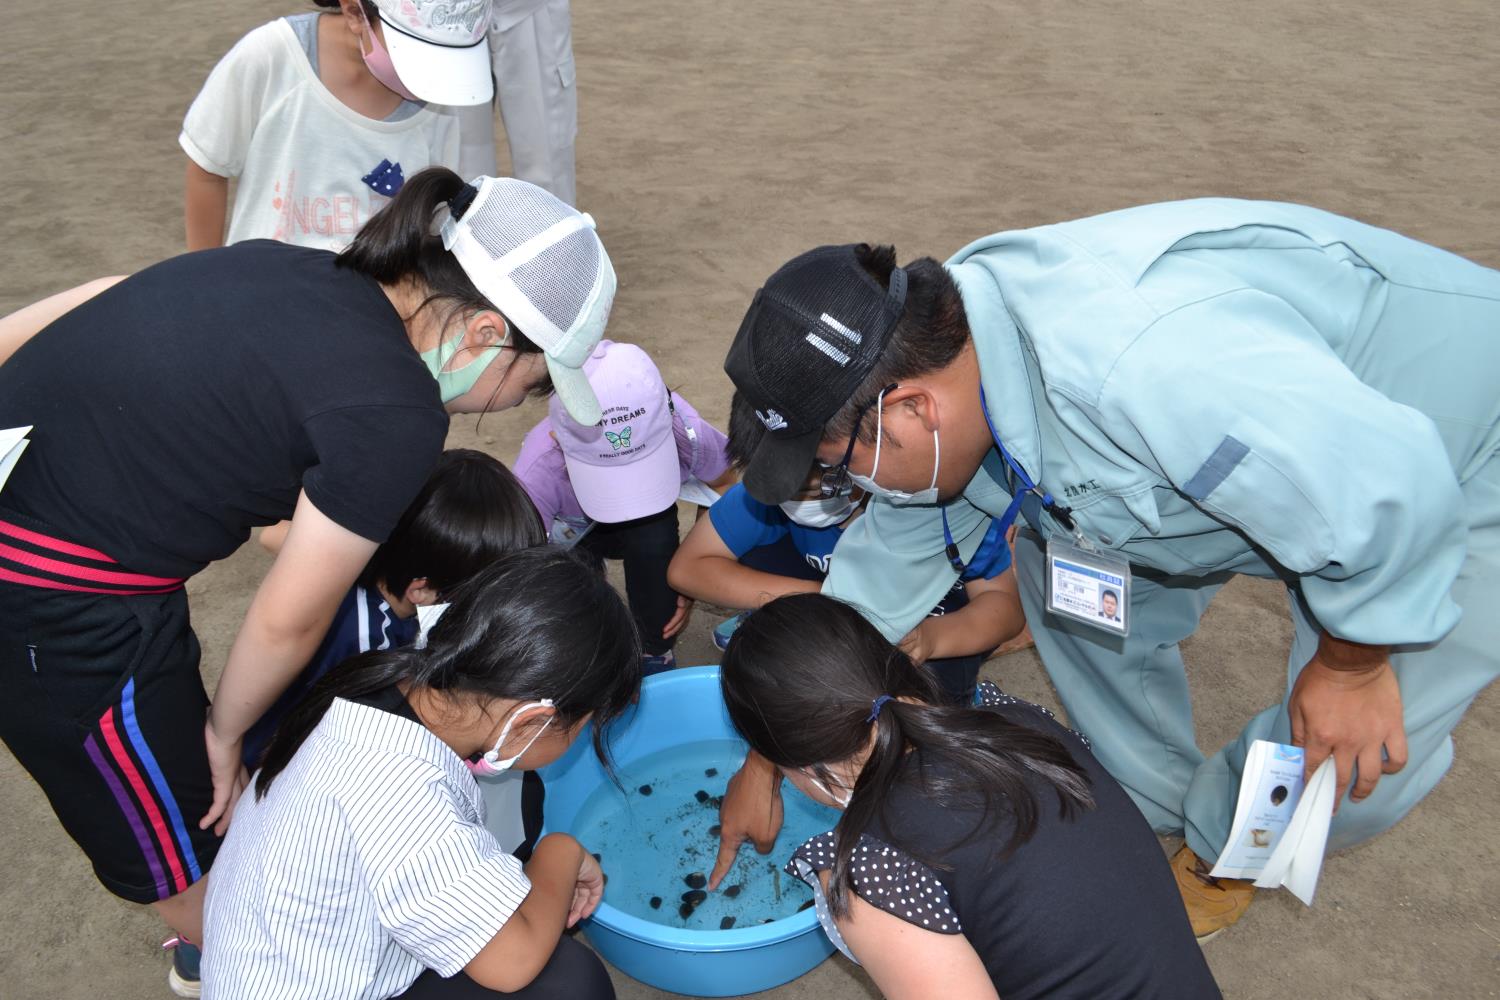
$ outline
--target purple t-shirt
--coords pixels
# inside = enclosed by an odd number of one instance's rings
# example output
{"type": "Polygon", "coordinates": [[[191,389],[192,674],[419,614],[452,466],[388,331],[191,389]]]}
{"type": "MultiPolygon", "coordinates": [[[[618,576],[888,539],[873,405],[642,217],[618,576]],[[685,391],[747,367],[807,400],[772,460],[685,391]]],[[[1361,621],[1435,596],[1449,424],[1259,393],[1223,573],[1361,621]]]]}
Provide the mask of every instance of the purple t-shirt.
{"type": "MultiPolygon", "coordinates": [[[[551,418],[544,418],[527,433],[513,468],[548,529],[556,519],[585,524],[588,519],[577,499],[569,478],[561,447],[552,436],[551,418]]],[[[706,483],[721,476],[728,469],[727,437],[700,416],[694,407],[674,391],[672,397],[674,411],[673,428],[682,482],[695,478],[706,483]]]]}

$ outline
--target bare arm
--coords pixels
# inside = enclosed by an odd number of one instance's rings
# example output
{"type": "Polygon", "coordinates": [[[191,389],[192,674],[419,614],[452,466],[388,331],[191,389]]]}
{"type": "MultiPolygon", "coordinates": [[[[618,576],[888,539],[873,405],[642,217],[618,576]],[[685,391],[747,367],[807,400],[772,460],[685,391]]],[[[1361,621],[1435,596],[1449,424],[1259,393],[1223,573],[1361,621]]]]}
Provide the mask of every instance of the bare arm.
{"type": "Polygon", "coordinates": [[[851,894],[848,914],[836,922],[845,942],[888,1000],[925,1000],[934,996],[948,1000],[999,1000],[997,992],[977,952],[962,934],[943,934],[919,928],[851,894]]]}
{"type": "Polygon", "coordinates": [[[228,179],[205,170],[192,160],[188,158],[185,181],[185,222],[187,251],[194,251],[223,245],[228,199],[228,179]]]}
{"type": "Polygon", "coordinates": [[[965,607],[946,615],[926,618],[902,641],[901,646],[914,661],[920,663],[933,659],[988,653],[1026,627],[1013,570],[1007,570],[995,579],[970,581],[965,585],[970,601],[965,607]]]}
{"type": "Polygon", "coordinates": [[[795,593],[816,593],[820,588],[820,583],[767,573],[741,565],[721,539],[709,518],[701,518],[694,525],[679,547],[668,568],[668,582],[672,589],[691,598],[704,600],[730,608],[757,608],[777,597],[795,593]]]}
{"type": "Polygon", "coordinates": [[[216,822],[222,832],[240,788],[242,737],[304,667],[323,638],[340,603],[378,546],[325,517],[303,493],[299,498],[285,543],[256,593],[232,647],[213,700],[205,732],[214,789],[213,805],[200,822],[200,829],[216,822]]]}
{"type": "Polygon", "coordinates": [[[464,968],[469,977],[482,986],[501,992],[515,992],[530,984],[550,959],[564,930],[592,912],[603,892],[603,879],[596,862],[572,836],[551,833],[539,842],[524,870],[532,884],[531,892],[498,932],[464,968]]]}
{"type": "Polygon", "coordinates": [[[0,365],[6,361],[36,333],[69,311],[124,279],[123,274],[98,279],[46,298],[0,318],[0,365]]]}
{"type": "Polygon", "coordinates": [[[291,521],[285,520],[260,529],[258,540],[263,549],[274,556],[280,552],[291,526],[291,521]]]}

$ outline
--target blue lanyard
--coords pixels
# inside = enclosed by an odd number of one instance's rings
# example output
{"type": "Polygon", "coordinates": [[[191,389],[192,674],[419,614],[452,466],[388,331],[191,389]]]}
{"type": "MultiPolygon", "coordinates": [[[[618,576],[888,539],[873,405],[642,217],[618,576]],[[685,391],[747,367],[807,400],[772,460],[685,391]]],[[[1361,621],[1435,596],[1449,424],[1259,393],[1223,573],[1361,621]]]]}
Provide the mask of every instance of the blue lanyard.
{"type": "Polygon", "coordinates": [[[1004,537],[1016,517],[1025,496],[1029,493],[1039,494],[1043,508],[1068,530],[1074,530],[1071,509],[1057,504],[1052,496],[1038,487],[1004,447],[989,414],[984,391],[981,386],[980,394],[983,414],[995,445],[1003,459],[1019,480],[1022,488],[1013,495],[1011,502],[1000,518],[992,518],[990,526],[975,553],[966,565],[961,558],[949,524],[945,507],[941,509],[946,555],[963,579],[989,578],[995,575],[994,568],[1002,549],[1009,547],[1004,537]]]}

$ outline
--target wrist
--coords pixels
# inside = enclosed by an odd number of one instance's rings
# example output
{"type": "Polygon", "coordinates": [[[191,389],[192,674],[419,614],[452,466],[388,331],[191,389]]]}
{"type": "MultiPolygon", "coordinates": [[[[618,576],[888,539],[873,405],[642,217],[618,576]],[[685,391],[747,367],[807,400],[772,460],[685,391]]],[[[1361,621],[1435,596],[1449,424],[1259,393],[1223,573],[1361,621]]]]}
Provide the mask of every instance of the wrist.
{"type": "Polygon", "coordinates": [[[1338,672],[1358,674],[1377,671],[1387,663],[1390,647],[1369,645],[1347,641],[1324,633],[1320,638],[1315,658],[1325,667],[1338,672]]]}

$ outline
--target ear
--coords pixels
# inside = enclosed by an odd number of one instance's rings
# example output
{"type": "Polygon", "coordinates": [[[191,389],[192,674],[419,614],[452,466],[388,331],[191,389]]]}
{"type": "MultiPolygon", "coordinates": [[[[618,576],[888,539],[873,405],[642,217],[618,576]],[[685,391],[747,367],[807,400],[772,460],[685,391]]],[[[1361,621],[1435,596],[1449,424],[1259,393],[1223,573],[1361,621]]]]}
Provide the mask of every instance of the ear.
{"type": "Polygon", "coordinates": [[[934,388],[918,383],[909,385],[903,384],[888,394],[885,398],[889,412],[904,414],[919,421],[924,431],[929,434],[940,427],[938,402],[934,388]]]}
{"type": "Polygon", "coordinates": [[[494,346],[508,346],[511,341],[511,328],[505,317],[499,312],[492,310],[477,311],[465,321],[465,346],[476,350],[494,346]]]}
{"type": "Polygon", "coordinates": [[[363,39],[365,32],[365,25],[366,21],[362,5],[362,0],[340,0],[340,13],[346,29],[358,38],[363,39]]]}
{"type": "Polygon", "coordinates": [[[438,592],[429,586],[428,577],[419,577],[413,579],[408,585],[403,595],[404,600],[415,606],[427,606],[440,603],[440,596],[438,592]]]}

